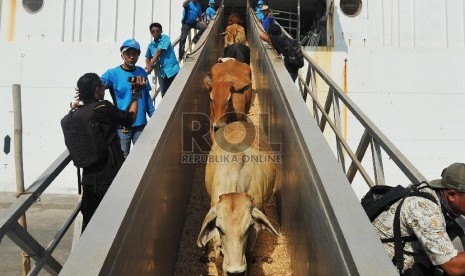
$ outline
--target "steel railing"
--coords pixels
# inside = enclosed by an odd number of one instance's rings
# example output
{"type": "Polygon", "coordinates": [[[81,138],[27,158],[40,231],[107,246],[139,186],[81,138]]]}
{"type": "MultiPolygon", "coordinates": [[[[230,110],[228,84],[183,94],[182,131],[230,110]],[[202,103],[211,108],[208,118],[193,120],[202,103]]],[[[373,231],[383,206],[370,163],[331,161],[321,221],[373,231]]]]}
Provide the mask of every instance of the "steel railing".
{"type": "MultiPolygon", "coordinates": [[[[304,100],[310,107],[314,118],[317,122],[322,133],[329,132],[333,139],[325,135],[329,144],[333,146],[334,153],[349,181],[352,184],[357,173],[358,172],[369,187],[385,184],[384,168],[382,155],[383,151],[400,171],[413,183],[418,183],[427,180],[414,166],[364,113],[344,92],[341,88],[310,56],[302,47],[306,68],[300,69],[297,81],[304,100]],[[352,147],[343,134],[342,109],[347,110],[357,121],[363,130],[360,141],[356,147],[352,147]],[[365,156],[369,146],[371,151],[371,161],[365,156]],[[369,169],[361,163],[371,163],[372,169],[369,169]],[[305,76],[301,73],[306,70],[305,76]],[[348,168],[346,162],[350,162],[348,168]]],[[[264,31],[258,19],[254,16],[254,21],[260,31],[264,31]]],[[[281,27],[284,36],[293,38],[282,25],[281,27]]],[[[252,9],[250,13],[254,14],[252,9]]]]}
{"type": "Polygon", "coordinates": [[[304,100],[311,106],[314,117],[323,133],[327,130],[331,131],[335,138],[335,153],[350,183],[352,183],[357,172],[359,172],[366,183],[369,187],[376,185],[385,184],[385,179],[382,154],[384,152],[395,164],[402,173],[413,183],[418,183],[427,180],[414,166],[364,113],[346,94],[330,76],[303,50],[307,67],[305,79],[299,72],[298,80],[298,84],[304,100]],[[344,138],[342,128],[343,129],[341,109],[345,109],[362,125],[363,133],[359,142],[356,148],[350,146],[348,141],[344,138]],[[365,156],[367,150],[370,146],[371,154],[372,176],[361,162],[367,159],[365,156]],[[347,158],[348,155],[350,164],[347,169],[346,163],[347,158]]]}
{"type": "MultiPolygon", "coordinates": [[[[80,199],[70,215],[59,229],[47,246],[43,246],[24,228],[18,223],[18,219],[38,200],[43,193],[70,162],[72,160],[67,149],[42,173],[42,174],[25,192],[17,196],[17,200],[13,203],[4,211],[0,215],[0,242],[6,234],[13,242],[35,261],[35,262],[28,275],[38,275],[43,268],[52,275],[58,275],[63,266],[51,255],[73,223],[80,210],[81,204],[80,199]]],[[[155,102],[161,91],[159,84],[158,75],[155,71],[151,74],[155,92],[151,99],[155,102]]],[[[188,37],[186,53],[188,57],[194,50],[195,44],[193,44],[191,38],[196,30],[192,30],[188,37]]],[[[173,48],[179,44],[180,36],[172,44],[173,48]]]]}
{"type": "Polygon", "coordinates": [[[52,275],[58,275],[59,272],[63,266],[51,255],[73,222],[80,210],[81,201],[79,201],[69,216],[46,247],[42,246],[26,229],[19,225],[18,220],[40,197],[42,194],[70,162],[71,158],[68,151],[65,150],[42,174],[24,193],[20,194],[15,202],[0,215],[0,241],[6,235],[18,246],[32,258],[35,262],[28,275],[37,275],[40,271],[43,268],[52,275]]]}

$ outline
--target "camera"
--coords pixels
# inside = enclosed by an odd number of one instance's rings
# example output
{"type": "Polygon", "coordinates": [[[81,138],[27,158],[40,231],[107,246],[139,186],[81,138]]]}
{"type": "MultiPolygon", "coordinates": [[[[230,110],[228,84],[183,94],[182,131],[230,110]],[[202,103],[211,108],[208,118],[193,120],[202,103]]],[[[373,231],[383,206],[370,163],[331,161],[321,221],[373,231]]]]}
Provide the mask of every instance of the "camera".
{"type": "MultiPolygon", "coordinates": [[[[136,81],[137,76],[131,76],[133,77],[128,77],[128,82],[132,83],[133,85],[136,81]]],[[[144,78],[144,83],[147,83],[148,82],[147,78],[144,78]]]]}

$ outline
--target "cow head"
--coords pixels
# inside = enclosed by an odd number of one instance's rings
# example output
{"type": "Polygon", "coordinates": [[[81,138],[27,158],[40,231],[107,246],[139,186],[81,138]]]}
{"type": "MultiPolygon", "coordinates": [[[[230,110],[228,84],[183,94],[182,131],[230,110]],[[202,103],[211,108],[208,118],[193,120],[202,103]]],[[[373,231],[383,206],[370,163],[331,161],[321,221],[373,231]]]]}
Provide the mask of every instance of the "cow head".
{"type": "Polygon", "coordinates": [[[278,236],[279,235],[267,218],[262,212],[253,206],[251,197],[245,193],[231,193],[221,195],[217,204],[210,209],[204,220],[197,242],[199,247],[205,246],[208,241],[212,239],[219,244],[213,247],[219,247],[224,257],[222,266],[224,275],[245,275],[247,269],[246,254],[251,252],[259,230],[266,229],[278,236]]]}
{"type": "Polygon", "coordinates": [[[229,15],[227,25],[238,24],[242,24],[242,20],[240,16],[237,12],[234,12],[229,15]]]}
{"type": "Polygon", "coordinates": [[[211,130],[210,134],[212,143],[213,141],[213,135],[216,130],[230,122],[235,121],[246,121],[247,119],[246,114],[249,112],[252,91],[251,90],[251,83],[249,78],[234,77],[231,75],[227,74],[219,81],[212,81],[211,77],[207,75],[204,80],[204,86],[210,91],[210,118],[211,130]]]}
{"type": "Polygon", "coordinates": [[[233,24],[226,27],[226,31],[221,34],[224,36],[225,42],[224,44],[226,48],[226,46],[236,43],[240,43],[245,44],[246,42],[245,30],[244,29],[241,25],[237,24],[233,24]]]}

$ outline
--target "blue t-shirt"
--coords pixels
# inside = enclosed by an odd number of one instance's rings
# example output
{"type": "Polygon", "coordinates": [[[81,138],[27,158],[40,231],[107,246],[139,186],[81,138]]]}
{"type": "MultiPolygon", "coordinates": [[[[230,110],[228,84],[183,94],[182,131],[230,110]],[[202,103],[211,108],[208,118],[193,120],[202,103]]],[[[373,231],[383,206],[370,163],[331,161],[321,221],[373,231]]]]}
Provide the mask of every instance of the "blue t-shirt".
{"type": "Polygon", "coordinates": [[[149,43],[145,56],[146,58],[150,60],[160,48],[163,50],[161,54],[158,59],[160,66],[160,77],[165,78],[165,77],[170,78],[179,72],[180,68],[175,53],[168,36],[163,34],[156,40],[154,40],[149,43]]]}
{"type": "Polygon", "coordinates": [[[264,16],[262,12],[260,7],[257,6],[255,12],[256,15],[258,20],[261,22],[263,20],[264,16]]]}
{"type": "MultiPolygon", "coordinates": [[[[114,92],[116,101],[115,105],[122,110],[128,110],[129,106],[131,102],[132,94],[130,82],[128,80],[129,77],[142,76],[147,79],[147,73],[143,68],[136,66],[135,70],[132,71],[124,70],[121,65],[108,70],[101,76],[101,79],[106,88],[112,88],[114,92]]],[[[151,87],[148,81],[146,87],[141,92],[141,97],[138,103],[138,110],[136,119],[132,126],[141,126],[146,125],[147,122],[146,113],[151,117],[155,110],[152,100],[150,96],[151,87]]]]}
{"type": "Polygon", "coordinates": [[[265,16],[262,21],[262,26],[266,33],[267,31],[268,33],[268,30],[270,26],[270,25],[275,24],[276,24],[276,22],[273,16],[271,16],[271,19],[269,16],[265,16]]]}
{"type": "Polygon", "coordinates": [[[209,7],[206,10],[207,20],[209,21],[215,17],[216,13],[217,12],[213,9],[215,8],[209,7]]]}
{"type": "MultiPolygon", "coordinates": [[[[198,18],[200,18],[202,14],[202,11],[200,3],[195,3],[191,1],[189,1],[188,6],[189,4],[188,11],[189,11],[188,14],[186,22],[187,24],[191,24],[196,22],[198,18]]],[[[186,15],[185,14],[186,8],[184,8],[183,11],[182,18],[181,22],[183,22],[186,15]]]]}

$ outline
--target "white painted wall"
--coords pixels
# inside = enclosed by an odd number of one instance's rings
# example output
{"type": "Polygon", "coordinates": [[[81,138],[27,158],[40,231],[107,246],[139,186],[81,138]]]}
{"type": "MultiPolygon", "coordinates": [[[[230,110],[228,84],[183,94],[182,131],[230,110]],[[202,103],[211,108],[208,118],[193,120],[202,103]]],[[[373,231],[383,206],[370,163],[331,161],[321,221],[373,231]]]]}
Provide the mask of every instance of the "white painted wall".
{"type": "MultiPolygon", "coordinates": [[[[464,2],[453,0],[438,1],[432,0],[391,0],[373,1],[363,0],[362,12],[356,17],[344,16],[339,7],[339,1],[335,1],[334,20],[335,46],[328,49],[323,47],[309,49],[309,53],[322,65],[338,84],[343,88],[343,76],[344,60],[347,59],[347,88],[349,96],[386,135],[427,179],[438,179],[443,168],[454,162],[465,162],[465,129],[463,122],[465,115],[465,80],[462,69],[465,63],[464,2]]],[[[408,180],[393,166],[391,161],[385,156],[386,181],[388,185],[408,184],[408,180]]],[[[348,116],[347,137],[355,147],[359,143],[362,131],[355,119],[348,116]]],[[[362,185],[359,176],[354,187],[359,198],[368,188],[362,185]]]]}
{"type": "MultiPolygon", "coordinates": [[[[0,80],[0,136],[1,140],[0,167],[0,191],[16,191],[14,162],[12,84],[20,84],[22,92],[23,130],[23,145],[25,184],[26,188],[41,175],[44,170],[64,151],[65,147],[59,122],[69,109],[69,103],[75,94],[74,89],[78,78],[86,72],[93,72],[101,74],[107,69],[121,64],[119,48],[124,40],[133,37],[141,43],[142,52],[138,65],[143,67],[145,50],[150,40],[149,25],[153,22],[160,22],[163,26],[163,31],[174,40],[180,35],[181,0],[168,1],[164,0],[139,1],[133,0],[85,0],[81,1],[61,0],[46,0],[43,9],[35,14],[26,13],[21,1],[0,1],[0,59],[3,63],[0,80]],[[7,135],[11,137],[11,145],[9,154],[4,153],[4,139],[7,135]],[[9,6],[16,2],[16,7],[9,6]]],[[[76,193],[77,188],[76,172],[74,166],[68,166],[47,191],[53,193],[76,193]]]]}
{"type": "MultiPolygon", "coordinates": [[[[465,116],[465,109],[461,107],[465,100],[465,81],[461,70],[465,60],[464,1],[450,0],[393,0],[371,1],[363,0],[362,12],[357,17],[347,17],[338,9],[339,1],[335,1],[334,20],[335,47],[311,49],[310,53],[342,87],[344,59],[347,59],[347,72],[348,94],[354,101],[428,179],[439,178],[442,169],[454,161],[465,162],[465,128],[461,121],[465,116]]],[[[13,121],[11,85],[17,83],[22,85],[24,167],[26,188],[65,150],[59,122],[68,109],[68,103],[73,97],[75,84],[79,76],[90,71],[101,74],[108,68],[120,64],[119,45],[127,38],[134,36],[145,50],[150,38],[147,26],[153,21],[160,22],[173,41],[180,33],[181,0],[161,0],[143,1],[129,0],[46,0],[43,10],[36,14],[28,14],[18,0],[14,10],[9,4],[15,1],[0,1],[0,57],[3,62],[0,81],[0,142],[8,134],[13,140],[13,121]],[[81,19],[81,8],[84,12],[81,19]]],[[[0,191],[15,191],[15,172],[12,140],[10,154],[0,153],[0,191]]],[[[53,184],[48,192],[76,193],[76,180],[74,167],[70,166],[53,184]]],[[[385,165],[388,184],[407,184],[405,179],[386,158],[385,165]]],[[[361,130],[353,118],[348,117],[348,138],[355,146],[361,135],[361,130]]],[[[355,184],[357,195],[363,194],[366,187],[355,184]]],[[[141,58],[139,65],[144,66],[141,58]]]]}

